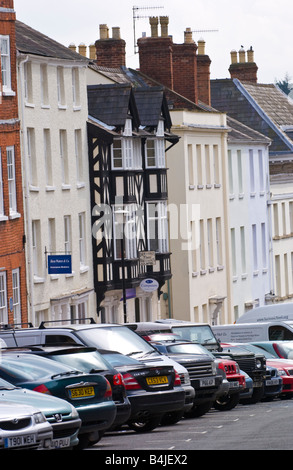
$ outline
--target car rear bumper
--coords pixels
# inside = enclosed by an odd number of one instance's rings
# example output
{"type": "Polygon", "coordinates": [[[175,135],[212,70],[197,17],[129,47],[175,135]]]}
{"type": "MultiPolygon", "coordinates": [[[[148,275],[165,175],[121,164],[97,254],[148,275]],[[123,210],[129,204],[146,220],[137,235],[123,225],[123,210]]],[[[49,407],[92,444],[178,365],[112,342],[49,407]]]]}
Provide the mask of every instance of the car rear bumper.
{"type": "Polygon", "coordinates": [[[81,406],[76,407],[82,422],[80,430],[80,434],[99,431],[103,431],[110,428],[114,422],[117,413],[116,404],[112,401],[102,403],[93,405],[81,406]]]}
{"type": "Polygon", "coordinates": [[[138,416],[142,413],[148,413],[151,415],[162,415],[169,412],[175,411],[184,410],[185,402],[185,392],[183,388],[178,390],[160,391],[154,393],[136,390],[134,395],[133,391],[128,395],[131,405],[131,413],[130,420],[138,416]]]}

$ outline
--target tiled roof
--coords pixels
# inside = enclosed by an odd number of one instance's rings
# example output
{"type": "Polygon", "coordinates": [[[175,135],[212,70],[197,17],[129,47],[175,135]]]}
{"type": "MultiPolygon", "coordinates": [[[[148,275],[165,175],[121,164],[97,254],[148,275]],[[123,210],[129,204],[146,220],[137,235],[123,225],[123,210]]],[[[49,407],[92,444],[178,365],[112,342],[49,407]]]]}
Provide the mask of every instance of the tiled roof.
{"type": "Polygon", "coordinates": [[[234,143],[258,144],[263,144],[268,145],[271,143],[271,139],[256,131],[250,128],[236,120],[228,116],[227,117],[227,124],[231,130],[228,134],[228,142],[233,144],[234,143]]]}
{"type": "Polygon", "coordinates": [[[19,52],[26,54],[30,54],[61,59],[78,61],[87,63],[88,59],[77,53],[71,50],[67,47],[57,42],[43,34],[21,22],[17,20],[16,23],[16,47],[19,52]]]}
{"type": "Polygon", "coordinates": [[[117,127],[125,125],[126,118],[129,117],[129,110],[133,119],[133,128],[138,127],[140,123],[131,84],[110,84],[108,85],[92,85],[88,86],[88,103],[89,115],[103,122],[108,125],[117,127]]]}

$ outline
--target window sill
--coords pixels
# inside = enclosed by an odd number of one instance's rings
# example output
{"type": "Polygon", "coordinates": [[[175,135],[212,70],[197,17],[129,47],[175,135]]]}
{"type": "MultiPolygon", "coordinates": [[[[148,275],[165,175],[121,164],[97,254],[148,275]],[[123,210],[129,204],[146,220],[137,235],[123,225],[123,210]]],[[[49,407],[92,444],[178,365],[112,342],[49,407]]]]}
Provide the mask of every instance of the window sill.
{"type": "Polygon", "coordinates": [[[83,265],[81,265],[80,268],[80,274],[81,274],[85,273],[89,271],[89,266],[83,265]]]}
{"type": "Polygon", "coordinates": [[[33,185],[29,185],[29,191],[34,192],[39,192],[40,190],[40,188],[38,187],[33,185]]]}
{"type": "Polygon", "coordinates": [[[77,182],[76,185],[77,190],[78,189],[86,187],[85,186],[85,182],[77,182]]]}
{"type": "Polygon", "coordinates": [[[47,104],[42,104],[41,107],[41,109],[51,109],[51,106],[49,104],[45,105],[47,104]]]}
{"type": "Polygon", "coordinates": [[[63,182],[62,186],[62,190],[70,190],[71,189],[71,185],[69,184],[64,184],[63,182]]]}
{"type": "Polygon", "coordinates": [[[71,273],[67,274],[65,274],[65,278],[70,278],[75,276],[75,272],[73,270],[71,273]]]}
{"type": "Polygon", "coordinates": [[[61,110],[67,110],[68,109],[67,105],[64,105],[58,104],[58,109],[61,110]]]}
{"type": "Polygon", "coordinates": [[[8,216],[2,215],[0,215],[0,222],[3,221],[7,221],[8,220],[8,216]]]}
{"type": "Polygon", "coordinates": [[[45,279],[37,276],[34,276],[34,284],[41,284],[45,283],[45,279]]]}
{"type": "Polygon", "coordinates": [[[75,105],[77,106],[73,106],[73,110],[74,112],[77,111],[81,111],[82,107],[79,105],[75,105]]]}
{"type": "Polygon", "coordinates": [[[35,108],[35,104],[27,102],[25,102],[25,107],[31,108],[35,108]]]}
{"type": "Polygon", "coordinates": [[[17,219],[17,218],[21,218],[21,214],[17,212],[10,212],[9,217],[10,220],[17,219]]]}
{"type": "Polygon", "coordinates": [[[3,89],[2,93],[3,97],[8,96],[16,96],[16,94],[13,90],[9,89],[3,89]]]}
{"type": "Polygon", "coordinates": [[[45,187],[46,192],[50,192],[55,191],[56,187],[55,186],[51,186],[49,185],[45,187]]]}

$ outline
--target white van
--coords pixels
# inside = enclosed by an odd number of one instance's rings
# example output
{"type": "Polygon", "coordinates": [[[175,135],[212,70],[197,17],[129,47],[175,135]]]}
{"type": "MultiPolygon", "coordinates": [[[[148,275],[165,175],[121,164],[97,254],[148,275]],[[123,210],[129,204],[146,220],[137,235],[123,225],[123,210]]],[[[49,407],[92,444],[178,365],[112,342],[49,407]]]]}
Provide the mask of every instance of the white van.
{"type": "Polygon", "coordinates": [[[236,321],[237,324],[242,323],[266,322],[271,321],[293,321],[293,302],[283,303],[263,306],[254,308],[248,311],[239,317],[236,321]]]}
{"type": "Polygon", "coordinates": [[[216,325],[211,327],[218,341],[222,343],[228,342],[241,343],[246,342],[263,341],[286,340],[293,340],[293,322],[262,322],[250,323],[236,324],[216,325]]]}

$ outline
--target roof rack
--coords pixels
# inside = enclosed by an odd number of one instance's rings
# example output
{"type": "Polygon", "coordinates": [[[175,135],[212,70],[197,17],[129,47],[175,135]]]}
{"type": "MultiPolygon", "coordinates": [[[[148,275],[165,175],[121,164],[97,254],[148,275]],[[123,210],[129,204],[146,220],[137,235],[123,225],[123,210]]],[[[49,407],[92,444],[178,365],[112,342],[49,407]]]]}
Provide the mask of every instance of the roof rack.
{"type": "MultiPolygon", "coordinates": [[[[44,329],[46,328],[45,324],[50,323],[62,323],[67,322],[71,323],[80,322],[80,319],[64,319],[60,320],[54,320],[42,321],[39,326],[39,329],[44,329]]],[[[91,317],[89,317],[82,319],[82,322],[86,321],[84,320],[89,320],[90,322],[90,324],[96,324],[95,320],[91,317]]]]}
{"type": "Polygon", "coordinates": [[[16,329],[20,324],[20,327],[27,326],[30,328],[32,328],[34,327],[32,323],[30,322],[25,322],[27,323],[23,323],[7,324],[0,324],[0,329],[7,330],[16,329]]]}

